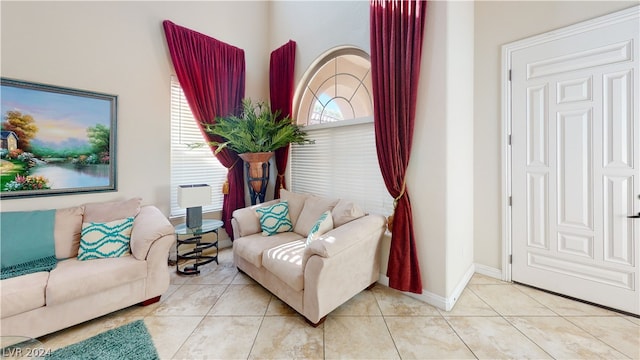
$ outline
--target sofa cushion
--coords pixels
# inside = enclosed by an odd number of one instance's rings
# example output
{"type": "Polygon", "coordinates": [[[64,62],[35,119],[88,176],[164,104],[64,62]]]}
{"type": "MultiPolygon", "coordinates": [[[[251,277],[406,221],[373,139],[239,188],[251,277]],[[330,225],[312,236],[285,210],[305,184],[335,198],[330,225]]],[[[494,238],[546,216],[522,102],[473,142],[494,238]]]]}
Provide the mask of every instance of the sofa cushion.
{"type": "Polygon", "coordinates": [[[79,247],[81,234],[84,211],[84,207],[80,206],[61,209],[57,209],[55,215],[54,235],[55,243],[55,251],[57,259],[65,259],[77,256],[79,247]]]}
{"type": "Polygon", "coordinates": [[[305,200],[311,195],[295,193],[289,191],[285,189],[281,189],[280,192],[281,200],[289,202],[289,213],[293,224],[295,225],[304,206],[305,200]]]}
{"type": "Polygon", "coordinates": [[[303,237],[296,233],[292,232],[286,232],[267,237],[264,237],[260,234],[255,234],[247,236],[234,240],[233,245],[233,251],[236,256],[239,256],[259,268],[262,266],[262,257],[264,251],[273,247],[296,240],[301,240],[303,237]]]}
{"type": "Polygon", "coordinates": [[[62,303],[91,294],[99,293],[126,283],[146,278],[147,274],[147,262],[135,259],[132,255],[127,257],[99,259],[88,261],[83,261],[73,258],[59,262],[57,267],[50,274],[46,292],[46,300],[48,306],[62,303]]]}
{"type": "Polygon", "coordinates": [[[263,267],[287,284],[296,291],[301,291],[304,287],[304,270],[303,257],[306,245],[304,241],[298,240],[278,245],[263,252],[262,261],[263,267]]]}
{"type": "Polygon", "coordinates": [[[83,222],[108,222],[129,217],[136,217],[140,210],[141,198],[133,198],[128,200],[111,202],[91,203],[84,205],[85,210],[83,222]]]}
{"type": "Polygon", "coordinates": [[[325,211],[331,211],[339,200],[335,199],[331,199],[313,196],[309,196],[305,201],[304,206],[296,223],[294,230],[297,233],[306,237],[315,223],[325,211]]]}
{"type": "Polygon", "coordinates": [[[363,209],[354,203],[350,201],[341,199],[335,206],[332,211],[332,215],[335,228],[343,225],[349,222],[362,217],[366,215],[363,209]]]}
{"type": "Polygon", "coordinates": [[[47,281],[49,277],[49,272],[38,272],[0,281],[0,292],[1,296],[0,317],[4,318],[26,312],[40,307],[45,306],[45,290],[47,285],[47,281]]]}
{"type": "Polygon", "coordinates": [[[132,216],[127,218],[104,223],[100,222],[83,223],[82,228],[80,247],[78,254],[78,260],[90,260],[94,259],[118,257],[130,255],[130,243],[131,235],[134,219],[132,216]]]}
{"type": "Polygon", "coordinates": [[[334,225],[333,223],[332,216],[330,211],[325,211],[316,222],[313,226],[308,235],[306,241],[306,245],[308,245],[322,235],[328,231],[332,230],[334,225]]]}
{"type": "Polygon", "coordinates": [[[263,236],[270,236],[279,233],[293,231],[293,226],[289,214],[288,201],[283,201],[266,207],[257,208],[256,211],[258,214],[263,236]]]}

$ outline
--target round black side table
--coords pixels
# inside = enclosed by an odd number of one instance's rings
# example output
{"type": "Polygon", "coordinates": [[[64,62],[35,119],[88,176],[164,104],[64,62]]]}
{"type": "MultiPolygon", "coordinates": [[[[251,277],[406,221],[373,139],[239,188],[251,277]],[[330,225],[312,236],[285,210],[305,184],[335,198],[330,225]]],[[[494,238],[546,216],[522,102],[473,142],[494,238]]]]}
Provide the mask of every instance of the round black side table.
{"type": "Polygon", "coordinates": [[[195,275],[200,274],[199,267],[214,261],[218,264],[218,230],[223,226],[223,222],[219,220],[213,220],[203,219],[201,227],[192,228],[188,228],[185,223],[175,226],[175,232],[177,236],[177,241],[176,250],[177,254],[176,263],[176,270],[178,274],[187,275],[195,275]],[[215,241],[211,242],[202,242],[203,235],[215,232],[215,241]],[[192,245],[195,247],[184,253],[180,254],[180,247],[184,245],[192,245]],[[215,246],[215,255],[203,255],[203,251],[215,246]],[[187,265],[180,267],[181,260],[196,260],[193,264],[187,265]]]}

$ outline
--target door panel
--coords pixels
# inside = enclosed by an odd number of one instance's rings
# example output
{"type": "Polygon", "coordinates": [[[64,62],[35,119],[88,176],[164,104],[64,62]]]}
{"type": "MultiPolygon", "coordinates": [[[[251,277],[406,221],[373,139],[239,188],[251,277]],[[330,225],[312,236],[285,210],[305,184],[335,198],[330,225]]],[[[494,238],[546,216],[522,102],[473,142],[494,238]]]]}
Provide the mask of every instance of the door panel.
{"type": "Polygon", "coordinates": [[[633,94],[632,79],[632,70],[627,70],[617,73],[604,75],[604,95],[603,102],[604,108],[603,121],[604,161],[604,168],[621,168],[632,169],[634,164],[633,159],[633,114],[632,99],[628,97],[633,94]]]}
{"type": "Polygon", "coordinates": [[[559,226],[589,231],[593,231],[593,207],[592,130],[592,117],[590,109],[578,110],[580,111],[561,112],[557,113],[557,155],[558,161],[557,165],[559,217],[558,222],[559,226]]]}
{"type": "Polygon", "coordinates": [[[604,212],[605,216],[604,223],[604,261],[612,263],[616,263],[624,265],[633,266],[633,254],[634,244],[633,240],[634,228],[634,222],[624,217],[624,214],[633,214],[633,205],[631,200],[633,197],[633,180],[631,176],[623,177],[611,177],[605,176],[604,207],[604,212]]]}
{"type": "Polygon", "coordinates": [[[637,17],[631,20],[615,22],[516,50],[511,55],[512,72],[511,93],[512,165],[512,280],[640,315],[640,221],[626,218],[640,211],[640,121],[638,102],[640,91],[639,40],[640,24],[637,17]]]}

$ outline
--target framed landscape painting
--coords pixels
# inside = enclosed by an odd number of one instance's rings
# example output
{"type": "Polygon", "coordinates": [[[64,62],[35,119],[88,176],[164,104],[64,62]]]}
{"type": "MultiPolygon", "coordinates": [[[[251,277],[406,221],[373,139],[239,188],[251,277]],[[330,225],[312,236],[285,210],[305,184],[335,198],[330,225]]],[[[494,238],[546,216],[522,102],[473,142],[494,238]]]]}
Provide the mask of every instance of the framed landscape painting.
{"type": "Polygon", "coordinates": [[[109,191],[116,191],[116,140],[117,96],[100,93],[1,78],[0,98],[1,102],[0,179],[0,195],[2,199],[109,191]]]}

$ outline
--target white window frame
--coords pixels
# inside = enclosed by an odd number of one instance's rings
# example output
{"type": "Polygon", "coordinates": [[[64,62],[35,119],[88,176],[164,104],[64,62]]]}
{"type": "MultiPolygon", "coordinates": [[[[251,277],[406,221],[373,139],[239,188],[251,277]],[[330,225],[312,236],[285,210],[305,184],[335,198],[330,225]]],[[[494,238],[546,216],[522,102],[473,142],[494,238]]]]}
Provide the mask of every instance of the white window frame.
{"type": "Polygon", "coordinates": [[[221,164],[207,145],[195,149],[188,146],[198,143],[202,143],[206,141],[203,136],[190,109],[176,76],[171,76],[171,163],[170,170],[171,174],[170,187],[170,217],[185,217],[186,209],[178,207],[177,196],[177,189],[179,185],[194,184],[209,184],[212,188],[211,205],[203,206],[203,212],[213,212],[222,210],[223,195],[221,190],[227,176],[227,169],[221,164]]]}

